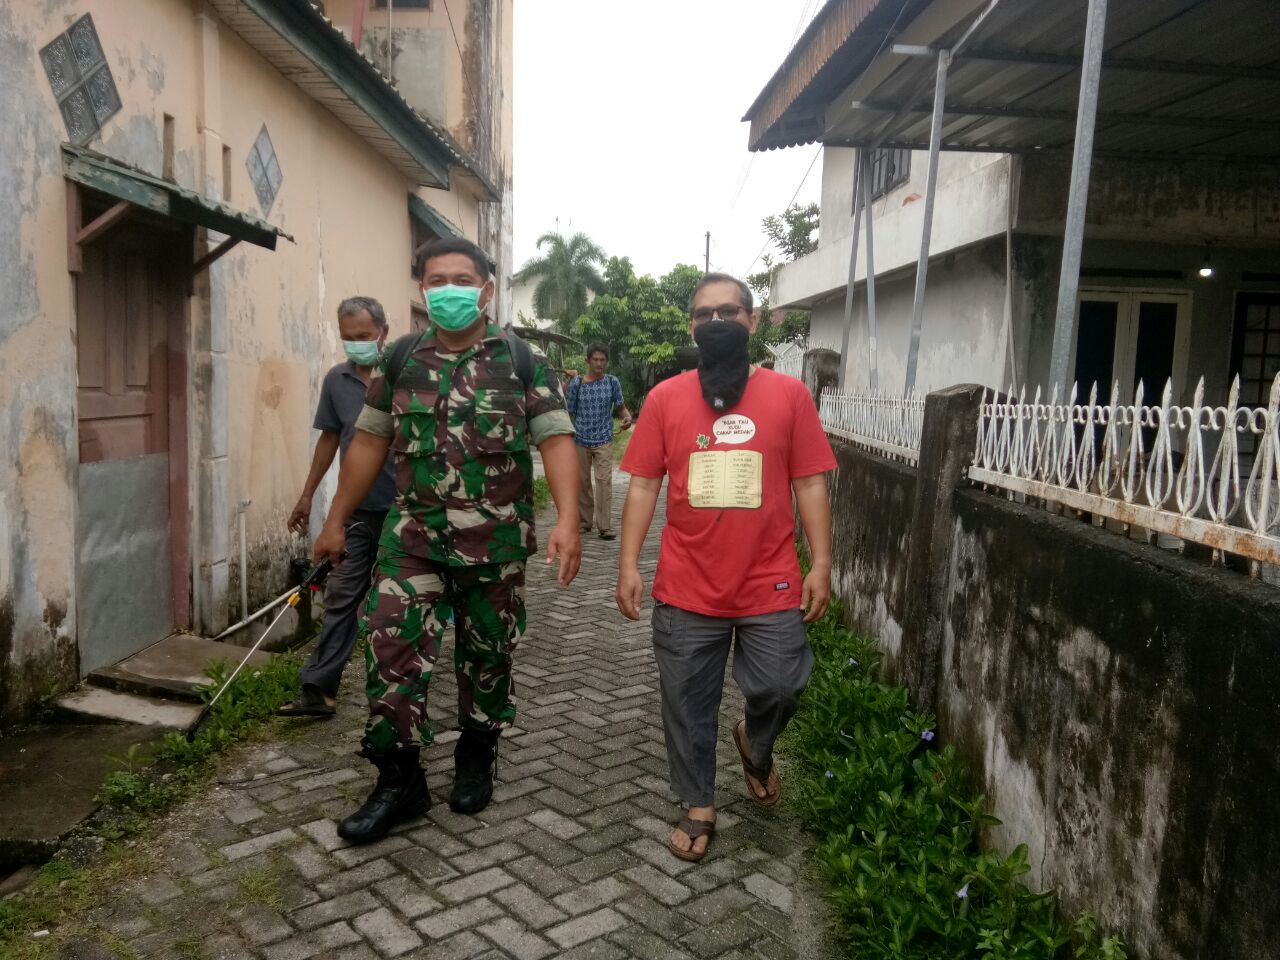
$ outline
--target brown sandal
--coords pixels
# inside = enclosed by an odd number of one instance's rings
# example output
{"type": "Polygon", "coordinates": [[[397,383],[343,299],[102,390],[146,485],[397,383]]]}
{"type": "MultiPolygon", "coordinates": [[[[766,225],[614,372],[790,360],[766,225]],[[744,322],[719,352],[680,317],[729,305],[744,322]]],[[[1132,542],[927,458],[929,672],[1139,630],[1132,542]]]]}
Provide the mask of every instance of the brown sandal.
{"type": "Polygon", "coordinates": [[[737,721],[733,729],[733,738],[741,758],[748,794],[753,801],[762,806],[770,807],[778,803],[781,796],[781,783],[776,764],[772,764],[768,771],[763,773],[752,763],[749,743],[746,742],[745,719],[737,721]],[[758,795],[752,784],[752,779],[763,786],[767,792],[763,798],[758,795]]]}
{"type": "Polygon", "coordinates": [[[696,841],[700,837],[705,836],[709,837],[707,847],[699,853],[691,847],[687,852],[675,846],[674,842],[669,841],[669,849],[677,858],[689,862],[699,862],[704,858],[710,847],[710,840],[715,834],[715,821],[695,819],[685,816],[676,827],[690,837],[690,841],[696,841]]]}

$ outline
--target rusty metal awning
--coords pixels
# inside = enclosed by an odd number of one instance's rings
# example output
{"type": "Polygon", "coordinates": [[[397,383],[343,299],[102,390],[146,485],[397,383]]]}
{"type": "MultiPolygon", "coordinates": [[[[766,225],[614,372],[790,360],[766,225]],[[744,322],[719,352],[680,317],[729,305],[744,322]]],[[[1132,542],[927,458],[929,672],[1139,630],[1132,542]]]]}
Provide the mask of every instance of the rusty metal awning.
{"type": "MultiPolygon", "coordinates": [[[[1280,40],[1274,0],[1110,0],[1107,14],[1095,146],[1096,155],[1280,160],[1280,40]]],[[[749,112],[753,151],[820,141],[832,145],[927,148],[935,65],[927,58],[894,53],[894,43],[949,48],[989,3],[985,0],[831,0],[749,112]],[[851,18],[846,8],[861,8],[861,18],[851,18]]],[[[997,4],[950,66],[941,142],[942,149],[1022,153],[1070,148],[1074,138],[1087,4],[1051,0],[1006,0],[997,4]]]]}
{"type": "Polygon", "coordinates": [[[274,251],[278,237],[294,241],[290,234],[257,217],[145,172],[122,161],[88,149],[64,144],[62,150],[64,172],[67,179],[93,190],[167,218],[208,228],[237,241],[245,241],[274,251]]]}
{"type": "Polygon", "coordinates": [[[424,200],[413,194],[408,195],[408,208],[410,216],[419,222],[438,237],[464,237],[463,231],[444,217],[424,200]]]}
{"type": "Polygon", "coordinates": [[[498,201],[502,194],[480,165],[443,127],[418,113],[394,85],[311,0],[209,0],[219,17],[265,59],[397,167],[410,182],[450,190],[450,171],[462,174],[487,201],[498,201]]]}

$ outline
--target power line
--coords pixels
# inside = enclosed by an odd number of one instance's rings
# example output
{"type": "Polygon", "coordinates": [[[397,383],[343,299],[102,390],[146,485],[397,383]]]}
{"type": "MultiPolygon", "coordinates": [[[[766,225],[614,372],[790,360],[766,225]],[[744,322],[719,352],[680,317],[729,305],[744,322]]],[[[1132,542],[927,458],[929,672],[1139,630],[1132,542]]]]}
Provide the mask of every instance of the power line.
{"type": "Polygon", "coordinates": [[[807,15],[813,0],[806,0],[805,4],[801,11],[800,17],[793,32],[793,36],[791,40],[790,47],[794,45],[802,30],[808,21],[807,15]]]}
{"type": "MultiPolygon", "coordinates": [[[[791,198],[784,209],[789,209],[798,196],[823,149],[823,145],[820,144],[815,152],[807,169],[791,198]]],[[[764,244],[743,274],[744,277],[750,274],[751,270],[764,254],[772,240],[767,238],[764,244]]]]}

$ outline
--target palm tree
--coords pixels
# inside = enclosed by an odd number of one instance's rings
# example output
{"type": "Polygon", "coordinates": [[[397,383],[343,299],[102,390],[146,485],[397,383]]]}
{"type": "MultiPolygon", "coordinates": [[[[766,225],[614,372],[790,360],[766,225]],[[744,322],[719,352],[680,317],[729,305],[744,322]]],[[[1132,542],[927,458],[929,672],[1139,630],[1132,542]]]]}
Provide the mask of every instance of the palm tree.
{"type": "Polygon", "coordinates": [[[538,237],[537,246],[544,254],[527,262],[517,275],[517,280],[537,278],[532,304],[538,317],[554,320],[563,332],[570,332],[578,317],[585,313],[588,305],[588,291],[599,294],[605,284],[598,268],[606,259],[603,250],[583,233],[575,233],[567,238],[557,230],[538,237]]]}

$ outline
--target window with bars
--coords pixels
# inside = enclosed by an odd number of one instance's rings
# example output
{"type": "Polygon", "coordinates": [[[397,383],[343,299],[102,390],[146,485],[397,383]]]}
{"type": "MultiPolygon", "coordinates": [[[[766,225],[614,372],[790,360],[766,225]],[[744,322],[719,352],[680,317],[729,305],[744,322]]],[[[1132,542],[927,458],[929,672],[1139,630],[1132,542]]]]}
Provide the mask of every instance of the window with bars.
{"type": "Polygon", "coordinates": [[[908,180],[910,173],[910,163],[911,151],[907,149],[897,149],[879,148],[871,153],[871,197],[873,201],[879,199],[908,180]]]}
{"type": "MultiPolygon", "coordinates": [[[[1239,405],[1264,408],[1269,404],[1271,386],[1280,368],[1280,293],[1242,293],[1237,296],[1232,365],[1232,375],[1240,378],[1239,405]]],[[[1256,449],[1256,436],[1244,432],[1240,437],[1240,452],[1251,459],[1256,449]]]]}

